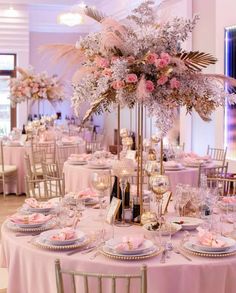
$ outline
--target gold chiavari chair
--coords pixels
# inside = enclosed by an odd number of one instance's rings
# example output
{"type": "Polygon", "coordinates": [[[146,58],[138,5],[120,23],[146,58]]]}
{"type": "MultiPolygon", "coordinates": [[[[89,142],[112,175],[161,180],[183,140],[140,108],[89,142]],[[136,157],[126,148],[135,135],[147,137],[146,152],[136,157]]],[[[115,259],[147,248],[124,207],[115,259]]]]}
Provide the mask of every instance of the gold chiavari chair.
{"type": "Polygon", "coordinates": [[[103,289],[103,280],[111,280],[111,287],[109,292],[114,293],[118,293],[117,288],[117,280],[123,280],[126,284],[125,289],[123,293],[131,293],[131,286],[132,280],[140,280],[139,291],[136,291],[142,293],[147,293],[147,269],[146,265],[141,266],[140,270],[140,274],[129,275],[123,274],[102,274],[82,272],[67,270],[61,268],[60,260],[57,259],[55,262],[56,281],[57,287],[57,293],[63,293],[65,292],[62,275],[66,275],[70,276],[71,281],[72,289],[71,293],[75,293],[77,292],[82,293],[81,290],[76,290],[76,282],[75,278],[78,277],[77,279],[83,279],[84,289],[84,293],[89,293],[94,291],[94,288],[89,289],[89,281],[92,277],[92,279],[97,279],[97,285],[98,291],[95,291],[100,293],[104,292],[103,289]]]}
{"type": "Polygon", "coordinates": [[[212,159],[214,161],[218,163],[219,165],[224,166],[225,164],[226,157],[227,153],[227,146],[225,149],[219,148],[213,148],[208,145],[207,151],[207,155],[209,155],[212,159]]]}
{"type": "Polygon", "coordinates": [[[64,178],[43,179],[32,179],[27,176],[25,176],[26,196],[29,197],[33,197],[40,200],[41,199],[43,200],[48,199],[62,197],[65,195],[65,189],[64,178]]]}
{"type": "Polygon", "coordinates": [[[55,163],[56,159],[56,144],[54,140],[52,143],[37,143],[31,142],[31,159],[32,171],[34,174],[35,178],[38,178],[43,177],[42,162],[55,163]]]}
{"type": "Polygon", "coordinates": [[[231,178],[218,178],[212,177],[214,178],[209,177],[208,179],[207,177],[207,184],[209,188],[218,188],[221,194],[221,196],[235,196],[236,194],[236,179],[235,177],[231,178]]]}
{"type": "Polygon", "coordinates": [[[17,170],[17,166],[13,165],[5,165],[4,163],[3,144],[1,140],[0,145],[0,182],[2,183],[3,189],[3,196],[5,199],[6,193],[6,185],[14,180],[16,183],[17,191],[16,189],[17,196],[18,194],[18,183],[17,170]]]}
{"type": "Polygon", "coordinates": [[[227,173],[228,169],[228,161],[224,166],[210,167],[209,168],[203,165],[200,165],[199,168],[198,183],[199,187],[201,183],[201,176],[204,175],[208,178],[226,178],[227,173]]]}

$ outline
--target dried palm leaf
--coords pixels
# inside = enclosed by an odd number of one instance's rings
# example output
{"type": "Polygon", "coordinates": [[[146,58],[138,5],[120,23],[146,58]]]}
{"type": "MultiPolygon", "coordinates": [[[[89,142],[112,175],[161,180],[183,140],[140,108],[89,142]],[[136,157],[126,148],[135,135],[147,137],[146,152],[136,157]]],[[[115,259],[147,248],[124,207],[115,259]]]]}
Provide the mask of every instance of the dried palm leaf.
{"type": "Polygon", "coordinates": [[[94,73],[96,70],[96,68],[94,67],[82,66],[84,67],[81,67],[73,74],[72,81],[73,84],[77,84],[81,81],[82,77],[83,79],[86,75],[94,73]]]}
{"type": "Polygon", "coordinates": [[[157,9],[164,9],[169,8],[169,6],[177,3],[181,1],[182,0],[162,0],[161,2],[157,7],[157,9]]]}
{"type": "Polygon", "coordinates": [[[108,93],[105,94],[101,96],[93,102],[91,103],[90,107],[86,112],[84,117],[82,121],[82,125],[83,124],[89,119],[91,115],[97,111],[97,110],[107,98],[108,97],[108,93]]]}
{"type": "Polygon", "coordinates": [[[217,60],[216,58],[215,58],[210,54],[202,52],[196,51],[192,51],[188,52],[182,52],[178,54],[177,55],[176,57],[180,58],[190,70],[195,71],[201,71],[203,67],[204,68],[205,68],[211,64],[215,64],[217,60]]]}
{"type": "Polygon", "coordinates": [[[26,69],[20,68],[22,67],[17,67],[16,70],[18,72],[23,76],[21,77],[27,78],[30,74],[30,72],[26,69]]]}
{"type": "Polygon", "coordinates": [[[69,60],[69,64],[75,64],[76,61],[77,64],[84,61],[84,55],[83,51],[76,48],[74,44],[51,44],[47,45],[44,45],[39,47],[39,51],[42,53],[46,54],[50,54],[53,55],[52,60],[53,63],[57,63],[60,60],[64,59],[68,62],[69,60]]]}
{"type": "Polygon", "coordinates": [[[104,18],[107,17],[103,13],[99,11],[94,8],[87,6],[83,9],[83,13],[87,16],[95,20],[96,21],[101,23],[104,18]]]}
{"type": "Polygon", "coordinates": [[[227,84],[227,86],[231,88],[236,87],[236,79],[235,79],[231,77],[226,76],[222,74],[202,74],[208,78],[212,78],[217,80],[223,84],[227,84]]]}

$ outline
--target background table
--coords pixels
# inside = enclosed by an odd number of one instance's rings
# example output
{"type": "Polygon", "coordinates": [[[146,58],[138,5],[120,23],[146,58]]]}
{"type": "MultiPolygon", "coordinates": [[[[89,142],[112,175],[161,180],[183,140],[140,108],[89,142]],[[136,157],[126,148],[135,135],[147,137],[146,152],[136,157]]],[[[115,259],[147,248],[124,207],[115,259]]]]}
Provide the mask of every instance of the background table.
{"type": "Polygon", "coordinates": [[[109,169],[97,169],[91,168],[87,165],[72,165],[67,162],[66,161],[64,165],[65,185],[65,189],[66,193],[70,192],[74,192],[75,193],[92,186],[91,185],[91,177],[93,173],[98,172],[106,173],[110,173],[112,171],[109,169]]]}
{"type": "MultiPolygon", "coordinates": [[[[100,273],[122,273],[129,274],[138,273],[140,267],[144,262],[148,267],[148,293],[236,293],[236,256],[220,258],[207,258],[195,256],[191,256],[192,262],[187,261],[185,258],[172,252],[171,258],[164,264],[160,264],[160,256],[140,261],[125,261],[110,259],[102,255],[97,256],[93,261],[89,257],[93,253],[85,254],[79,253],[69,256],[64,252],[47,251],[34,246],[28,241],[33,237],[16,237],[15,233],[8,231],[5,224],[2,225],[2,249],[0,255],[0,265],[4,267],[8,267],[9,275],[9,280],[8,293],[56,293],[56,288],[54,266],[55,259],[60,258],[63,268],[67,269],[100,273]]],[[[101,225],[96,219],[97,210],[88,209],[84,216],[84,220],[80,222],[79,228],[85,232],[100,229],[101,225]]],[[[129,235],[143,233],[142,227],[136,226],[132,226],[127,228],[115,227],[115,235],[129,235]]],[[[172,237],[174,243],[178,242],[183,235],[183,232],[179,232],[172,237]]],[[[93,292],[97,293],[97,283],[93,287],[93,292]]],[[[136,288],[131,293],[137,293],[136,288]]],[[[106,225],[106,230],[111,226],[106,225]]],[[[69,289],[64,293],[70,293],[69,289]]],[[[108,289],[107,293],[111,293],[108,289]]]]}

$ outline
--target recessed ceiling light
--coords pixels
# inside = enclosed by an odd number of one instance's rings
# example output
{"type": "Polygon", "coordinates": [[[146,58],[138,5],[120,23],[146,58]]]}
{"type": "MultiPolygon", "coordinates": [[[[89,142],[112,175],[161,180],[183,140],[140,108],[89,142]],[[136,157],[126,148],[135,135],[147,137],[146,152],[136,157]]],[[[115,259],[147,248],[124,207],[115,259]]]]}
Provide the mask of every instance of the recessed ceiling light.
{"type": "Polygon", "coordinates": [[[72,12],[66,12],[68,13],[63,13],[58,16],[58,22],[65,25],[70,26],[72,27],[80,24],[83,23],[83,18],[81,14],[72,12]]]}

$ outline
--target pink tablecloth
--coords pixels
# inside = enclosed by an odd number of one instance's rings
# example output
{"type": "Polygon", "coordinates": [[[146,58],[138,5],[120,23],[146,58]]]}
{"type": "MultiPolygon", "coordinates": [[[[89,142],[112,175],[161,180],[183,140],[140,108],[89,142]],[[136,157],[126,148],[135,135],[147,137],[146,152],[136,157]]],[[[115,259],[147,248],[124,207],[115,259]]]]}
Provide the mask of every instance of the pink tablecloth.
{"type": "Polygon", "coordinates": [[[176,185],[179,183],[184,184],[189,184],[190,186],[197,187],[198,185],[199,173],[199,169],[197,168],[185,168],[185,169],[177,171],[166,171],[165,173],[168,175],[170,183],[171,191],[174,193],[176,189],[176,185]]]}
{"type": "MultiPolygon", "coordinates": [[[[25,147],[21,146],[4,146],[3,150],[4,156],[4,164],[9,165],[16,165],[17,167],[18,187],[18,192],[20,193],[24,193],[25,191],[25,187],[24,178],[25,174],[24,163],[24,159],[25,147]]],[[[16,193],[16,185],[14,184],[9,185],[8,183],[7,193],[8,192],[16,193]]]]}
{"type": "MultiPolygon", "coordinates": [[[[172,252],[171,258],[164,264],[160,264],[160,256],[158,256],[140,261],[125,261],[110,259],[102,255],[98,255],[93,261],[89,258],[93,253],[83,254],[79,253],[69,256],[64,252],[58,252],[43,250],[35,247],[29,241],[32,237],[16,237],[15,233],[8,231],[5,224],[2,225],[2,247],[0,255],[0,266],[7,267],[9,272],[9,278],[8,293],[56,293],[54,266],[55,259],[59,258],[64,268],[75,270],[100,273],[121,273],[130,274],[139,272],[139,267],[144,263],[148,266],[148,293],[236,293],[236,256],[221,258],[208,258],[195,256],[191,256],[193,262],[190,262],[181,256],[172,252]]],[[[101,229],[99,222],[93,219],[97,211],[95,210],[88,210],[85,214],[84,219],[79,226],[82,231],[88,231],[101,229]]],[[[136,226],[132,226],[127,228],[115,227],[115,236],[127,235],[143,233],[142,227],[136,226]]],[[[182,231],[172,237],[175,244],[183,235],[182,231]]],[[[97,284],[93,288],[93,293],[98,293],[97,284]]],[[[71,293],[68,287],[65,293],[71,293]]],[[[104,227],[109,230],[109,224],[104,227]]],[[[120,290],[117,292],[124,292],[124,288],[120,290]]],[[[137,293],[136,288],[131,293],[137,293]]],[[[107,289],[106,293],[110,293],[112,291],[107,289]]]]}
{"type": "Polygon", "coordinates": [[[78,192],[89,187],[93,187],[91,185],[91,177],[94,172],[105,172],[109,173],[112,171],[109,169],[92,169],[90,168],[86,165],[71,165],[66,162],[65,162],[64,166],[65,184],[65,189],[66,193],[71,192],[78,192]]]}

